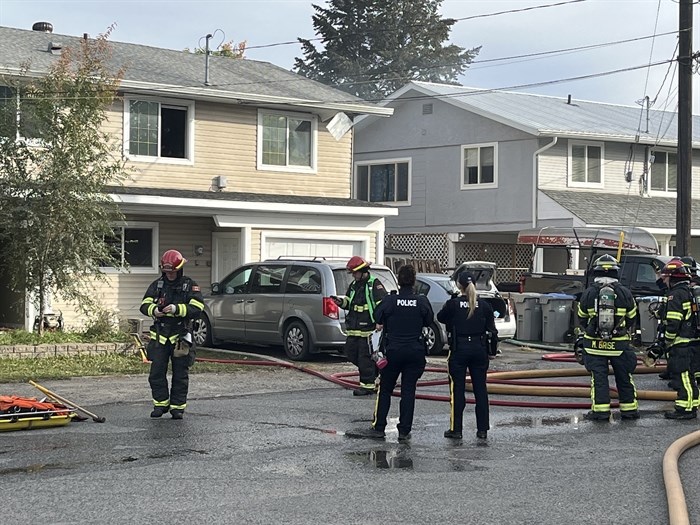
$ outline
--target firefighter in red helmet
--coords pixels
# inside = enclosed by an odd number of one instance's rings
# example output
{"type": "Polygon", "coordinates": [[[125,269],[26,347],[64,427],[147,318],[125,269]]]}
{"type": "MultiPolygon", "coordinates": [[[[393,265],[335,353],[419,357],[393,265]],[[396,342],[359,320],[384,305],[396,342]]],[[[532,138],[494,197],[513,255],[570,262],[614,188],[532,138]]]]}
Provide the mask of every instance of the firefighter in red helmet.
{"type": "Polygon", "coordinates": [[[347,271],[353,275],[353,281],[349,286],[345,296],[341,298],[333,297],[337,305],[347,311],[346,318],[346,327],[347,339],[344,349],[345,357],[357,367],[360,375],[360,386],[352,393],[357,396],[370,395],[375,392],[375,383],[377,376],[377,367],[372,359],[367,337],[375,331],[375,321],[374,312],[377,306],[387,294],[386,290],[380,280],[370,274],[370,262],[359,256],[352,256],[346,265],[347,271]]]}
{"type": "Polygon", "coordinates": [[[162,273],[161,277],[150,284],[141,303],[140,312],[153,318],[154,322],[150,330],[151,339],[147,347],[147,352],[151,365],[149,379],[154,406],[150,416],[157,419],[169,411],[173,419],[182,419],[186,407],[189,379],[189,367],[194,363],[195,351],[190,330],[191,321],[203,312],[204,304],[200,288],[195,281],[183,275],[183,267],[187,261],[179,251],[170,249],[163,253],[160,263],[162,273]],[[167,375],[168,365],[172,362],[172,373],[171,388],[168,387],[167,375]]]}
{"type": "Polygon", "coordinates": [[[666,302],[662,312],[661,319],[663,330],[663,340],[659,342],[659,354],[665,350],[668,356],[667,366],[672,388],[678,393],[674,405],[674,410],[664,413],[667,419],[693,419],[697,417],[697,408],[700,403],[698,387],[693,372],[698,369],[698,357],[700,342],[698,335],[698,313],[695,309],[695,299],[690,287],[691,273],[688,267],[681,259],[676,257],[667,262],[658,274],[666,288],[666,302]]]}

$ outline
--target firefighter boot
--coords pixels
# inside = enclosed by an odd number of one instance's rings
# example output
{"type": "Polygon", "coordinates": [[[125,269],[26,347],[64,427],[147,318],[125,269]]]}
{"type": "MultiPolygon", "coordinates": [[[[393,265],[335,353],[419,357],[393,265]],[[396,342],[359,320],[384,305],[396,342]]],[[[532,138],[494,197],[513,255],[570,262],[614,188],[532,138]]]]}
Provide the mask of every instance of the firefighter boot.
{"type": "Polygon", "coordinates": [[[444,437],[450,439],[462,440],[462,432],[460,431],[452,430],[448,430],[444,432],[444,437]]]}
{"type": "Polygon", "coordinates": [[[589,411],[584,417],[585,419],[593,421],[609,421],[611,414],[609,411],[601,412],[589,411]]]}
{"type": "Polygon", "coordinates": [[[150,415],[151,418],[159,418],[161,417],[169,411],[169,406],[154,406],[154,407],[150,415]]]}
{"type": "Polygon", "coordinates": [[[694,409],[689,411],[680,410],[676,410],[670,411],[664,413],[664,417],[667,419],[681,420],[694,419],[697,417],[697,411],[694,409]]]}
{"type": "Polygon", "coordinates": [[[183,419],[184,411],[185,410],[179,409],[174,409],[172,410],[171,411],[171,415],[172,419],[179,420],[183,419]]]}

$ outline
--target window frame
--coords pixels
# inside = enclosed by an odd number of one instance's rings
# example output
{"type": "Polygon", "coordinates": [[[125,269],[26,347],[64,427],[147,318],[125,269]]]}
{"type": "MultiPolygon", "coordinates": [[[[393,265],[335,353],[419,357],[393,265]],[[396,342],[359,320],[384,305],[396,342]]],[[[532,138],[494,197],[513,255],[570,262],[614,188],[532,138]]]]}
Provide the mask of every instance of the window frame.
{"type": "Polygon", "coordinates": [[[652,149],[649,153],[655,157],[654,163],[650,163],[647,175],[648,179],[647,182],[648,194],[652,195],[670,197],[674,197],[677,195],[678,185],[678,173],[676,173],[676,189],[668,189],[668,169],[669,165],[668,160],[669,155],[675,155],[677,159],[678,151],[671,148],[661,148],[657,147],[652,149]],[[666,156],[665,169],[665,190],[652,189],[652,173],[653,167],[656,163],[656,153],[664,153],[666,156]]]}
{"type": "Polygon", "coordinates": [[[353,193],[355,199],[365,202],[373,202],[395,206],[410,206],[412,201],[412,158],[408,157],[396,158],[358,161],[354,163],[353,193]],[[363,166],[368,166],[368,194],[370,190],[371,166],[393,164],[395,165],[395,195],[397,194],[396,190],[397,176],[398,170],[396,165],[406,163],[408,168],[407,185],[407,200],[403,201],[369,201],[369,194],[366,199],[358,195],[359,183],[359,168],[363,166]]]}
{"type": "Polygon", "coordinates": [[[303,113],[284,111],[278,111],[267,109],[259,109],[257,115],[257,143],[256,148],[257,166],[257,170],[264,171],[269,171],[317,174],[318,142],[318,120],[317,116],[309,113],[303,113]],[[286,165],[272,165],[263,163],[263,134],[264,130],[263,121],[264,117],[270,115],[309,121],[311,125],[311,145],[310,158],[311,166],[301,166],[289,165],[289,127],[288,122],[286,128],[287,134],[286,165]]]}
{"type": "Polygon", "coordinates": [[[122,265],[118,268],[109,266],[107,267],[100,267],[100,271],[105,274],[147,274],[160,273],[159,266],[159,223],[155,222],[133,221],[126,221],[128,222],[112,224],[114,228],[121,228],[122,232],[121,261],[122,265]],[[151,257],[153,264],[149,267],[141,266],[135,267],[131,266],[127,268],[124,265],[124,257],[123,244],[124,240],[123,231],[126,229],[150,229],[152,242],[151,257]]]}
{"type": "MultiPolygon", "coordinates": [[[[460,190],[476,190],[483,189],[498,188],[498,160],[499,152],[498,150],[499,142],[490,142],[488,143],[466,144],[460,145],[460,190]],[[471,149],[478,149],[479,160],[481,156],[480,154],[481,148],[492,147],[494,148],[494,156],[493,169],[494,173],[493,182],[471,184],[465,183],[465,151],[471,149]]],[[[482,167],[480,162],[478,168],[479,178],[481,178],[481,173],[482,167]]]]}
{"type": "Polygon", "coordinates": [[[568,140],[567,165],[567,187],[593,188],[604,188],[605,176],[605,142],[600,142],[568,140]],[[586,146],[585,165],[586,182],[577,182],[573,181],[573,148],[576,146],[586,146]],[[596,147],[600,148],[600,182],[588,182],[588,177],[589,173],[588,162],[589,158],[588,153],[588,147],[596,147]]]}
{"type": "Polygon", "coordinates": [[[195,101],[191,100],[167,98],[149,96],[123,95],[123,154],[126,159],[131,161],[164,164],[193,165],[195,160],[194,155],[195,133],[195,101]],[[158,156],[140,155],[130,154],[130,125],[131,117],[130,106],[133,101],[153,102],[159,104],[158,117],[158,156]],[[186,123],[185,158],[165,157],[160,155],[162,120],[162,109],[164,107],[186,107],[186,123]]]}
{"type": "MultiPolygon", "coordinates": [[[[14,141],[22,141],[31,147],[44,147],[44,142],[41,138],[35,137],[26,137],[22,135],[22,90],[24,87],[20,86],[20,87],[3,84],[0,87],[13,93],[14,107],[14,130],[15,132],[13,137],[6,137],[7,139],[11,139],[14,141]]],[[[1,136],[0,139],[4,139],[1,136]]]]}

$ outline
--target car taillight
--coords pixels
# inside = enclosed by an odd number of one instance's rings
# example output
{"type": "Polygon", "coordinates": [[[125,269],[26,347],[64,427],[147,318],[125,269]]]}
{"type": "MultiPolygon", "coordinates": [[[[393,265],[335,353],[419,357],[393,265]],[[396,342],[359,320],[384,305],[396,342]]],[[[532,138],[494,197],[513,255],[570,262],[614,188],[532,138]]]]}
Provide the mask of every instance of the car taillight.
{"type": "Polygon", "coordinates": [[[323,315],[332,319],[339,319],[339,310],[337,304],[329,297],[323,297],[323,315]]]}

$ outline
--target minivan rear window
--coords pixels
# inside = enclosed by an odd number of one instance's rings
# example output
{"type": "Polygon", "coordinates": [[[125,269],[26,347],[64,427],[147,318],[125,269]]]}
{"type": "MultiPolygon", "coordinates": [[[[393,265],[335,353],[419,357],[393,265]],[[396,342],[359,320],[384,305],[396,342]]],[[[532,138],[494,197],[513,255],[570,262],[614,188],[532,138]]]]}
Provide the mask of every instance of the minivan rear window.
{"type": "MultiPolygon", "coordinates": [[[[372,269],[370,273],[381,281],[388,293],[398,289],[397,282],[392,272],[387,269],[372,269]]],[[[337,294],[342,295],[346,293],[350,284],[353,280],[352,274],[348,273],[345,269],[335,269],[333,272],[337,294]]]]}

